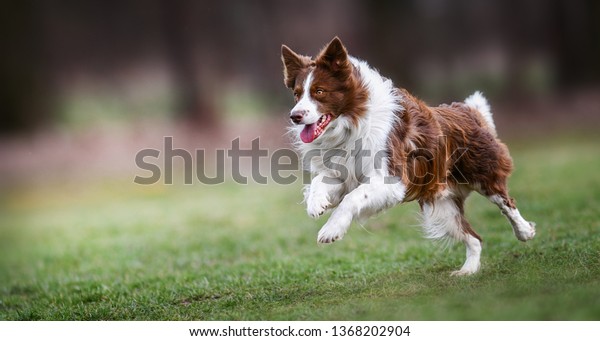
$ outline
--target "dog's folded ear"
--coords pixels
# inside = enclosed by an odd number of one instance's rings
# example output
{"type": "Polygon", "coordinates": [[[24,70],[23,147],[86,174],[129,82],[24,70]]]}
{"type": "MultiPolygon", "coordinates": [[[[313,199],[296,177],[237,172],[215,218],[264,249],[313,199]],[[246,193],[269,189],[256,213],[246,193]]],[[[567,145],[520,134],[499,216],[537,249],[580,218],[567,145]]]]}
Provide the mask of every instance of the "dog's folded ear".
{"type": "Polygon", "coordinates": [[[351,65],[349,60],[347,51],[340,39],[336,36],[321,52],[317,58],[316,61],[317,66],[320,66],[328,69],[335,73],[339,72],[343,73],[351,71],[351,65]]]}
{"type": "Polygon", "coordinates": [[[281,57],[284,67],[283,71],[284,75],[284,82],[287,87],[291,89],[294,87],[295,81],[298,74],[301,70],[309,66],[312,60],[308,57],[297,54],[288,47],[286,45],[282,45],[281,50],[281,57]]]}

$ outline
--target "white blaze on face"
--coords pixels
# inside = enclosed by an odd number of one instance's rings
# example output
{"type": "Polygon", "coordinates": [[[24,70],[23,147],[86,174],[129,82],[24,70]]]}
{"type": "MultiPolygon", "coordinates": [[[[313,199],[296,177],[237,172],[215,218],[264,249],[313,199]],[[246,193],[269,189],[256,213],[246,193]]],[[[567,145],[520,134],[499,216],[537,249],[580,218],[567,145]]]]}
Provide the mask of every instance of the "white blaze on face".
{"type": "Polygon", "coordinates": [[[326,114],[320,113],[316,101],[311,96],[311,91],[310,91],[314,78],[312,70],[308,75],[304,82],[302,95],[298,102],[294,107],[291,112],[292,115],[296,114],[301,115],[302,119],[300,120],[295,120],[297,125],[300,139],[305,143],[311,143],[323,133],[332,119],[332,115],[328,113],[326,114]]]}
{"type": "Polygon", "coordinates": [[[305,80],[303,86],[303,92],[302,96],[298,102],[291,111],[305,111],[306,114],[300,124],[311,124],[317,122],[317,121],[321,115],[318,111],[317,105],[310,95],[310,91],[313,80],[313,71],[311,71],[305,80]]]}

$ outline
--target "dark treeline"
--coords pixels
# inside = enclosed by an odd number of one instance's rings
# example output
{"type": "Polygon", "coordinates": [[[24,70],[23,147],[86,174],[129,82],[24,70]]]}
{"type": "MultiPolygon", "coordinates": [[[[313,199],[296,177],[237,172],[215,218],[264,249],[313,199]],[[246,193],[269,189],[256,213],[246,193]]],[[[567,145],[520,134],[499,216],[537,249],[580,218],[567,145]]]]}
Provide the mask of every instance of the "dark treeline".
{"type": "Polygon", "coordinates": [[[243,78],[259,92],[281,94],[282,90],[279,48],[282,42],[303,53],[314,53],[335,35],[339,35],[357,56],[367,59],[402,86],[414,87],[431,96],[455,96],[457,82],[465,86],[470,82],[488,82],[497,96],[520,97],[539,79],[547,91],[555,92],[598,83],[600,75],[600,1],[559,1],[531,0],[525,1],[433,0],[389,1],[334,0],[330,1],[232,0],[204,1],[164,0],[76,1],[54,1],[5,1],[0,16],[0,98],[2,103],[0,129],[4,132],[32,129],[53,121],[57,97],[68,78],[81,73],[98,80],[108,81],[128,68],[149,59],[158,60],[169,75],[176,99],[172,109],[179,118],[211,124],[219,120],[213,97],[227,80],[243,78]],[[470,70],[483,71],[484,77],[461,77],[469,74],[470,70]],[[447,85],[437,80],[452,77],[456,82],[447,85]],[[455,70],[454,76],[446,74],[447,70],[455,70]]]}

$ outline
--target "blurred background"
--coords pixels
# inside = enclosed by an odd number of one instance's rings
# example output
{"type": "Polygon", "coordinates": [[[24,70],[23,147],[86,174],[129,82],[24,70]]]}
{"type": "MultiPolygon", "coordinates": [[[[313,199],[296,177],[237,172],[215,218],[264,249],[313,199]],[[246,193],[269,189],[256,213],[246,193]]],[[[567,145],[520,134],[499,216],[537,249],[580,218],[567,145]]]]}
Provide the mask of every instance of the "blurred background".
{"type": "Polygon", "coordinates": [[[301,1],[264,0],[260,1],[229,0],[207,1],[161,0],[81,1],[63,0],[55,1],[4,1],[0,15],[1,50],[0,57],[0,186],[51,180],[112,176],[132,178],[135,174],[134,155],[142,148],[162,148],[163,136],[173,136],[175,147],[193,149],[226,146],[238,135],[244,145],[260,135],[262,147],[287,146],[283,129],[292,100],[282,81],[280,47],[283,42],[299,53],[313,55],[334,36],[340,36],[352,55],[366,60],[390,79],[431,104],[461,100],[477,89],[489,96],[502,138],[534,138],[558,132],[596,132],[600,122],[600,2],[556,0],[498,1],[461,0],[361,1],[357,0],[301,1]]]}

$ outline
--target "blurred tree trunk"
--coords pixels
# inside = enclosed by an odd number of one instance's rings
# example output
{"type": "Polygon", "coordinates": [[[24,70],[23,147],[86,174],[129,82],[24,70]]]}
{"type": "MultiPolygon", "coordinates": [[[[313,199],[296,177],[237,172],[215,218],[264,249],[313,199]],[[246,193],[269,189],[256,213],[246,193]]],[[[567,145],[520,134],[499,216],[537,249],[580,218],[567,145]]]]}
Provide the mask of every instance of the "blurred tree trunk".
{"type": "MultiPolygon", "coordinates": [[[[414,18],[414,1],[366,1],[364,5],[365,14],[369,19],[363,39],[363,43],[373,56],[373,64],[378,66],[383,70],[389,70],[389,76],[395,80],[397,86],[411,88],[415,86],[414,72],[410,69],[419,55],[412,50],[415,43],[412,33],[406,28],[410,28],[414,18]],[[410,50],[405,46],[411,46],[410,50]]],[[[420,45],[416,45],[417,51],[420,45]]]]}
{"type": "Polygon", "coordinates": [[[553,33],[554,43],[551,47],[557,59],[558,82],[564,87],[570,87],[596,81],[600,78],[600,2],[593,0],[585,1],[555,1],[551,3],[552,26],[548,30],[553,33]]]}
{"type": "Polygon", "coordinates": [[[198,45],[194,41],[198,37],[192,36],[194,31],[190,14],[194,12],[191,6],[194,2],[182,0],[162,0],[161,4],[163,19],[164,36],[166,41],[166,55],[173,78],[176,104],[175,111],[176,116],[186,121],[206,127],[215,127],[218,123],[217,117],[214,107],[214,103],[206,86],[207,81],[198,77],[197,64],[194,47],[198,45]]]}
{"type": "Polygon", "coordinates": [[[0,30],[2,37],[0,59],[0,133],[12,133],[31,129],[42,125],[49,120],[52,113],[50,106],[52,97],[50,91],[52,87],[48,81],[45,66],[43,33],[40,15],[40,4],[36,2],[12,2],[2,9],[0,19],[0,30]]]}

